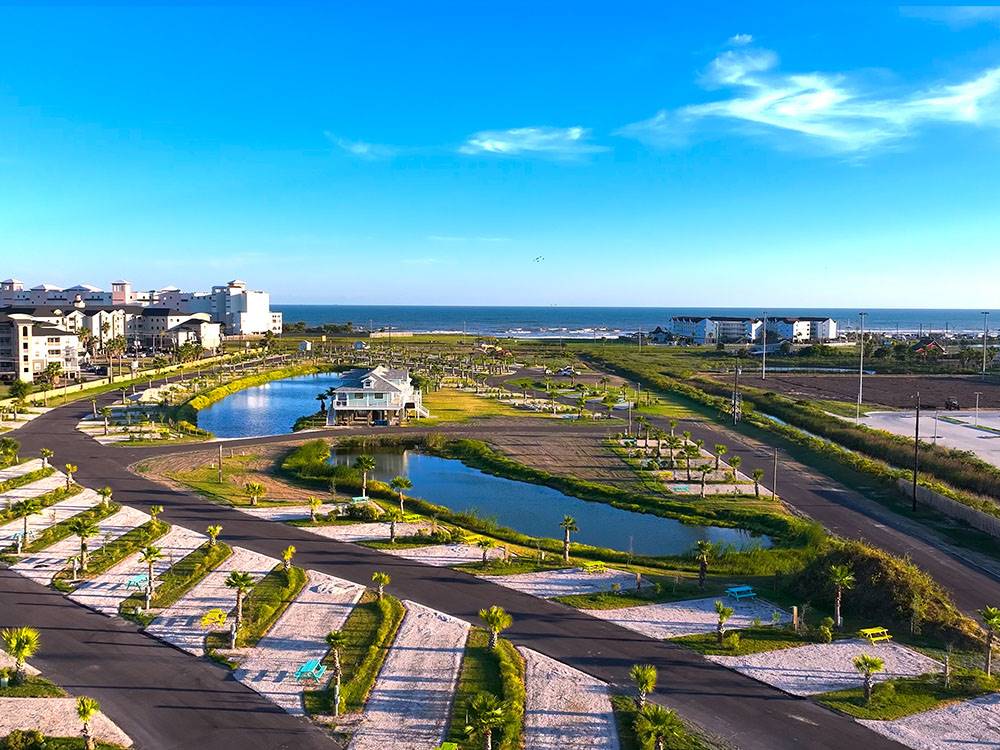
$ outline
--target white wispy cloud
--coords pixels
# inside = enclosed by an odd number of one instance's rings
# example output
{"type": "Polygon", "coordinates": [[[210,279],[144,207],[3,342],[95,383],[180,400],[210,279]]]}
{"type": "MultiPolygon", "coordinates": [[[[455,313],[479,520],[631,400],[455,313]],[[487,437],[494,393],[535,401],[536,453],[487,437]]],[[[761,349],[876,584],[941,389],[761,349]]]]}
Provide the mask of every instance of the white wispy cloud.
{"type": "Polygon", "coordinates": [[[771,50],[746,48],[724,51],[713,60],[698,79],[707,89],[728,88],[734,92],[727,98],[660,111],[654,117],[622,127],[616,133],[660,147],[675,146],[718,127],[731,129],[736,127],[755,135],[792,134],[836,152],[860,153],[905,138],[925,124],[952,123],[994,127],[1000,125],[1000,67],[987,69],[964,81],[935,84],[908,92],[887,94],[869,90],[845,73],[783,73],[778,70],[778,55],[771,50]]]}
{"type": "Polygon", "coordinates": [[[398,149],[390,146],[343,138],[329,131],[324,131],[324,136],[338,148],[352,156],[363,159],[373,160],[390,158],[398,153],[398,149]]]}
{"type": "Polygon", "coordinates": [[[495,130],[480,131],[472,135],[457,149],[460,153],[468,155],[493,154],[511,156],[532,156],[562,159],[572,159],[607,150],[604,146],[596,145],[589,141],[590,133],[588,129],[577,126],[565,128],[542,126],[495,130]]]}
{"type": "Polygon", "coordinates": [[[962,28],[982,23],[996,24],[1000,26],[1000,5],[988,5],[974,6],[970,5],[958,6],[914,6],[900,6],[900,12],[903,16],[944,23],[954,28],[962,28]]]}
{"type": "Polygon", "coordinates": [[[744,33],[740,33],[733,36],[728,39],[728,43],[733,46],[744,46],[752,43],[754,39],[752,35],[744,33]]]}

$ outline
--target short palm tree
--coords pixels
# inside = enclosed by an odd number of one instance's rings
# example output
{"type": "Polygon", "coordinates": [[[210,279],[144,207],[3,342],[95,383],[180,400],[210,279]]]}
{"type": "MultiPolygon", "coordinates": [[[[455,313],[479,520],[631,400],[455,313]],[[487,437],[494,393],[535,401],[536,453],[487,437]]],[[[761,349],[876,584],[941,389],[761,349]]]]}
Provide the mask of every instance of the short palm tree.
{"type": "Polygon", "coordinates": [[[70,520],[68,527],[72,535],[79,537],[80,541],[80,559],[82,571],[86,572],[88,557],[88,550],[87,539],[94,537],[100,532],[98,526],[94,521],[87,518],[79,517],[70,520]]]}
{"type": "Polygon", "coordinates": [[[147,573],[146,600],[146,610],[150,608],[152,599],[155,593],[155,583],[153,571],[154,564],[163,558],[163,553],[160,547],[153,545],[148,545],[141,550],[140,555],[140,562],[146,565],[147,573]]]}
{"type": "Polygon", "coordinates": [[[91,733],[91,723],[93,719],[100,710],[100,704],[96,699],[85,696],[79,696],[76,701],[76,709],[77,715],[83,725],[82,732],[86,750],[95,750],[96,746],[96,740],[91,733]]]}
{"type": "Polygon", "coordinates": [[[995,639],[1000,632],[1000,607],[988,606],[979,611],[983,620],[986,630],[985,670],[988,675],[991,674],[993,648],[995,639]]]}
{"type": "Polygon", "coordinates": [[[508,628],[512,625],[513,621],[512,617],[501,607],[494,605],[486,609],[480,609],[479,616],[489,631],[489,649],[494,650],[498,647],[500,633],[508,628]]]}
{"type": "Polygon", "coordinates": [[[210,525],[205,529],[209,537],[209,547],[215,547],[217,540],[223,529],[221,525],[216,524],[214,525],[210,525]]]}
{"type": "Polygon", "coordinates": [[[715,448],[716,457],[715,464],[715,470],[719,472],[722,457],[728,452],[728,447],[723,444],[715,444],[714,448],[715,448]]]}
{"type": "Polygon", "coordinates": [[[66,488],[69,489],[73,482],[73,476],[78,470],[78,466],[72,463],[68,463],[64,466],[66,474],[66,488]]]}
{"type": "Polygon", "coordinates": [[[390,543],[395,544],[397,538],[396,534],[397,528],[397,523],[402,522],[403,516],[396,508],[391,510],[387,511],[386,515],[390,529],[390,543]]]}
{"type": "Polygon", "coordinates": [[[564,531],[563,550],[563,556],[564,562],[569,562],[570,556],[570,549],[571,533],[580,531],[578,525],[575,519],[569,515],[565,515],[563,519],[560,523],[560,528],[564,531]]]}
{"type": "Polygon", "coordinates": [[[281,560],[282,558],[283,569],[287,574],[291,567],[292,560],[297,550],[294,545],[289,545],[282,551],[281,560]]]}
{"type": "Polygon", "coordinates": [[[340,708],[340,698],[341,682],[343,674],[341,659],[341,653],[343,649],[347,644],[347,638],[344,632],[340,630],[333,630],[328,633],[325,638],[326,642],[329,647],[333,663],[331,671],[332,673],[334,690],[333,705],[334,716],[338,716],[340,708]]]}
{"type": "Polygon", "coordinates": [[[843,626],[841,611],[843,591],[852,589],[855,584],[855,576],[852,567],[847,564],[840,565],[834,564],[829,567],[828,578],[829,582],[834,588],[835,593],[834,612],[835,616],[834,619],[837,629],[843,626]]]}
{"type": "Polygon", "coordinates": [[[404,514],[404,492],[412,488],[413,484],[407,477],[401,476],[395,476],[390,482],[390,488],[397,492],[399,501],[399,510],[400,514],[404,514]]]}
{"type": "Polygon", "coordinates": [[[113,493],[113,489],[109,486],[104,486],[97,490],[97,494],[101,497],[101,505],[106,508],[110,503],[113,493]]]}
{"type": "Polygon", "coordinates": [[[362,454],[355,460],[355,468],[362,473],[362,497],[367,498],[367,482],[369,473],[375,470],[376,466],[376,462],[375,457],[369,454],[362,454]]]}
{"type": "Polygon", "coordinates": [[[465,733],[470,740],[477,740],[481,742],[483,750],[492,750],[492,739],[493,731],[503,726],[512,710],[510,704],[491,693],[485,692],[479,692],[469,702],[467,708],[467,724],[465,728],[465,733]]]}
{"type": "Polygon", "coordinates": [[[377,599],[383,600],[385,587],[391,583],[391,576],[387,573],[383,571],[375,571],[372,576],[372,581],[376,586],[377,599]]]}
{"type": "Polygon", "coordinates": [[[656,704],[647,704],[635,719],[634,728],[637,737],[644,748],[652,748],[656,750],[665,750],[672,739],[680,736],[682,728],[681,722],[673,712],[656,704]]]}
{"type": "Polygon", "coordinates": [[[54,451],[50,449],[46,448],[42,448],[39,453],[42,461],[42,465],[43,469],[48,468],[49,464],[49,460],[54,456],[54,451]]]}
{"type": "Polygon", "coordinates": [[[314,496],[308,498],[308,504],[310,516],[310,522],[315,523],[317,513],[323,505],[323,501],[319,498],[314,496]]]}
{"type": "Polygon", "coordinates": [[[22,535],[17,539],[18,551],[26,544],[28,536],[28,518],[42,510],[41,501],[36,498],[25,498],[14,503],[10,506],[10,510],[15,518],[19,518],[23,519],[22,535]]]}
{"type": "Polygon", "coordinates": [[[853,659],[853,664],[855,668],[863,677],[864,693],[864,698],[867,705],[871,700],[874,680],[873,678],[874,674],[884,671],[884,661],[879,657],[867,654],[860,654],[853,659]]]}
{"type": "Polygon", "coordinates": [[[21,627],[11,628],[0,631],[0,640],[3,644],[4,649],[15,661],[15,669],[14,680],[15,684],[22,684],[26,678],[26,660],[35,655],[40,648],[40,634],[36,629],[29,627],[21,627]]]}
{"type": "Polygon", "coordinates": [[[714,553],[714,546],[711,541],[703,540],[697,540],[694,555],[695,559],[699,564],[698,580],[700,589],[704,591],[710,561],[714,553]]]}
{"type": "Polygon", "coordinates": [[[765,472],[761,469],[753,469],[752,475],[754,486],[755,495],[758,499],[760,496],[760,484],[764,476],[765,472]]]}
{"type": "Polygon", "coordinates": [[[725,624],[734,615],[734,609],[726,605],[721,601],[718,600],[714,602],[714,608],[717,615],[716,633],[718,646],[723,644],[726,631],[725,624]]]}
{"type": "Polygon", "coordinates": [[[490,538],[484,537],[478,540],[476,544],[482,551],[482,563],[485,567],[488,561],[488,551],[496,546],[496,542],[490,538]]]}
{"type": "Polygon", "coordinates": [[[640,712],[646,704],[647,695],[655,689],[657,678],[657,670],[653,665],[645,664],[634,664],[630,670],[630,676],[635,685],[637,694],[636,703],[640,712]]]}
{"type": "Polygon", "coordinates": [[[741,466],[742,462],[742,457],[738,456],[735,456],[730,459],[729,464],[732,469],[734,474],[738,472],[741,466]]]}
{"type": "Polygon", "coordinates": [[[266,492],[266,488],[262,483],[253,481],[255,482],[248,482],[244,484],[244,492],[248,498],[251,506],[255,506],[260,499],[263,498],[266,492]]]}
{"type": "Polygon", "coordinates": [[[104,434],[106,437],[109,433],[110,419],[112,411],[109,407],[102,407],[99,412],[103,420],[104,434]]]}
{"type": "Polygon", "coordinates": [[[164,510],[163,506],[157,504],[150,507],[148,512],[153,522],[157,521],[158,517],[164,510]]]}
{"type": "Polygon", "coordinates": [[[239,628],[242,622],[243,608],[243,604],[246,593],[252,589],[256,581],[252,575],[246,572],[238,571],[234,571],[229,574],[225,581],[226,586],[236,591],[236,608],[234,624],[230,633],[230,648],[236,648],[236,639],[239,628]]]}
{"type": "Polygon", "coordinates": [[[700,483],[700,495],[703,499],[706,494],[706,489],[707,477],[713,470],[711,464],[705,464],[698,469],[701,476],[700,483]]]}
{"type": "Polygon", "coordinates": [[[691,476],[691,461],[700,457],[700,450],[696,445],[686,444],[683,450],[683,456],[685,460],[686,479],[690,482],[692,477],[691,476]]]}

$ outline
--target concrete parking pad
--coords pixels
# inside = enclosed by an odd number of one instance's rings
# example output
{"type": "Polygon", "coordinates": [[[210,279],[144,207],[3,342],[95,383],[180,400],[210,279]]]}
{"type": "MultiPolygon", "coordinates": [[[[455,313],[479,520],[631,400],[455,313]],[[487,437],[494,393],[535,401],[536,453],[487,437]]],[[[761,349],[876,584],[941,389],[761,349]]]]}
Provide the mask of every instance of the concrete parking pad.
{"type": "Polygon", "coordinates": [[[940,750],[944,748],[961,748],[965,750],[997,750],[1000,746],[1000,694],[991,694],[967,701],[951,704],[938,709],[913,715],[894,721],[861,720],[860,723],[885,736],[915,750],[940,750]]]}
{"type": "MultiPolygon", "coordinates": [[[[31,730],[36,729],[46,735],[58,737],[81,737],[82,727],[76,713],[76,699],[71,697],[63,698],[20,698],[0,697],[0,736],[5,736],[15,729],[31,730]]],[[[102,741],[128,747],[132,747],[132,741],[112,720],[102,713],[98,713],[92,721],[92,730],[95,737],[102,741]]]]}
{"type": "Polygon", "coordinates": [[[720,600],[735,610],[727,625],[730,630],[751,627],[757,618],[763,624],[772,624],[773,612],[778,612],[782,623],[791,622],[788,613],[762,599],[736,601],[722,596],[703,599],[645,605],[627,608],[600,610],[585,610],[592,616],[611,621],[621,626],[654,638],[670,638],[712,632],[716,629],[717,617],[714,607],[715,601],[720,600]]]}
{"type": "Polygon", "coordinates": [[[505,576],[482,576],[485,580],[541,598],[550,598],[578,594],[588,594],[612,590],[616,583],[624,590],[635,589],[635,574],[609,569],[599,572],[589,572],[581,568],[566,568],[505,576]]]}

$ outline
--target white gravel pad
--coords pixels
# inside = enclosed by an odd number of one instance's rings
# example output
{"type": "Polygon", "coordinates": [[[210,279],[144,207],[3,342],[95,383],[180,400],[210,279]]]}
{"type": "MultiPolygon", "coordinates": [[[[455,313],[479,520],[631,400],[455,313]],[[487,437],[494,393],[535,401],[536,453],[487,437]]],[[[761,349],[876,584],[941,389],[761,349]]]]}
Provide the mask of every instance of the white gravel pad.
{"type": "MultiPolygon", "coordinates": [[[[82,735],[82,726],[76,714],[76,698],[20,698],[0,697],[0,736],[5,736],[15,729],[31,730],[36,729],[47,735],[59,737],[78,737],[82,735]]],[[[132,741],[114,722],[100,711],[93,719],[91,725],[92,732],[97,739],[127,747],[132,747],[132,741]]]]}
{"type": "Polygon", "coordinates": [[[581,568],[567,568],[504,576],[481,576],[485,580],[541,598],[551,598],[561,596],[611,591],[614,584],[619,584],[623,590],[635,590],[635,574],[612,569],[599,572],[589,572],[581,568]]]}
{"type": "Polygon", "coordinates": [[[562,750],[566,748],[586,748],[590,750],[619,750],[619,741],[608,686],[603,682],[561,663],[529,649],[519,648],[526,665],[526,700],[524,720],[524,745],[532,750],[562,750]]]}
{"type": "Polygon", "coordinates": [[[6,481],[43,468],[41,459],[31,459],[29,460],[0,470],[0,482],[6,481]]]}
{"type": "Polygon", "coordinates": [[[311,659],[321,659],[329,649],[324,638],[329,631],[341,629],[349,614],[364,591],[365,587],[315,571],[307,571],[308,581],[298,598],[293,601],[267,634],[254,648],[249,650],[234,675],[239,680],[290,713],[303,716],[302,693],[304,688],[316,688],[312,683],[299,683],[294,675],[300,665],[311,659]]]}
{"type": "MultiPolygon", "coordinates": [[[[266,520],[281,522],[293,520],[302,520],[310,518],[310,509],[308,505],[290,504],[282,506],[257,507],[235,506],[238,511],[266,520]]],[[[325,515],[335,510],[338,506],[331,504],[324,504],[317,510],[317,514],[325,515]]]]}
{"type": "MultiPolygon", "coordinates": [[[[28,527],[29,537],[72,516],[76,515],[95,506],[101,501],[101,497],[93,490],[85,489],[72,497],[43,509],[40,513],[34,514],[28,517],[28,527]]],[[[24,519],[18,519],[0,527],[0,549],[14,544],[14,536],[23,532],[24,528],[24,519]]]]}
{"type": "Polygon", "coordinates": [[[38,497],[51,491],[65,486],[65,477],[58,472],[30,483],[6,491],[0,497],[0,507],[5,509],[15,502],[25,499],[38,497]]]}
{"type": "MultiPolygon", "coordinates": [[[[339,541],[354,542],[358,541],[388,539],[390,535],[389,522],[362,522],[364,523],[299,527],[308,532],[339,541]]],[[[401,522],[396,525],[397,536],[401,537],[407,535],[416,533],[428,527],[424,525],[405,522],[401,522]]]]}
{"type": "MultiPolygon", "coordinates": [[[[393,548],[382,548],[378,551],[433,566],[446,567],[472,562],[481,562],[483,550],[476,546],[466,544],[456,543],[455,544],[433,545],[422,547],[391,549],[393,548]]],[[[488,558],[500,558],[504,552],[498,548],[492,548],[487,552],[488,558]]]]}
{"type": "MultiPolygon", "coordinates": [[[[119,611],[119,606],[135,589],[126,588],[127,580],[136,575],[146,573],[147,567],[140,560],[140,553],[136,553],[99,576],[85,581],[71,593],[69,598],[109,616],[116,616],[119,611]]],[[[151,544],[161,549],[164,557],[153,566],[154,579],[199,547],[207,540],[206,536],[183,527],[175,526],[163,536],[151,544]]]]}
{"type": "MultiPolygon", "coordinates": [[[[80,553],[80,541],[78,537],[71,535],[43,550],[23,557],[11,567],[15,571],[28,578],[47,585],[51,582],[55,575],[66,566],[69,558],[80,553]]],[[[88,540],[89,551],[93,553],[103,545],[114,540],[151,519],[145,512],[125,506],[115,514],[99,522],[98,527],[100,533],[88,540]]]]}
{"type": "Polygon", "coordinates": [[[774,611],[781,613],[781,622],[790,622],[790,614],[762,599],[736,601],[730,598],[711,597],[702,599],[663,603],[616,609],[599,609],[585,610],[592,616],[611,621],[621,626],[653,638],[672,638],[715,631],[718,618],[714,608],[714,602],[720,600],[736,611],[727,623],[728,630],[740,629],[752,626],[755,618],[759,618],[762,624],[771,624],[774,611]]]}
{"type": "Polygon", "coordinates": [[[853,658],[863,653],[881,657],[884,661],[886,670],[873,676],[877,682],[892,678],[913,676],[942,670],[942,665],[934,660],[899,644],[882,642],[874,645],[863,639],[837,640],[829,644],[816,644],[740,656],[707,656],[706,658],[791,694],[803,696],[856,687],[862,684],[862,678],[853,666],[853,658]]]}
{"type": "Polygon", "coordinates": [[[200,625],[200,618],[211,609],[219,608],[228,612],[235,608],[235,591],[225,586],[225,580],[231,571],[247,572],[260,579],[278,564],[277,560],[243,548],[233,547],[233,553],[175,603],[157,616],[146,629],[147,632],[196,656],[202,656],[204,640],[207,633],[200,625]]]}
{"type": "MultiPolygon", "coordinates": [[[[16,665],[16,660],[1,648],[0,649],[0,668],[8,668],[13,669],[16,665]]],[[[36,675],[41,672],[29,663],[25,662],[25,670],[28,675],[36,675]]],[[[1,733],[0,736],[4,736],[1,733]]]]}
{"type": "Polygon", "coordinates": [[[919,750],[946,750],[950,748],[960,748],[964,750],[997,750],[1000,746],[1000,694],[991,694],[967,701],[950,704],[941,708],[891,721],[858,720],[861,724],[905,746],[919,750]]]}
{"type": "Polygon", "coordinates": [[[443,741],[448,728],[452,702],[470,626],[464,622],[407,600],[404,604],[407,610],[394,643],[388,653],[382,669],[370,695],[358,729],[349,746],[350,750],[424,750],[435,747],[443,741]]]}

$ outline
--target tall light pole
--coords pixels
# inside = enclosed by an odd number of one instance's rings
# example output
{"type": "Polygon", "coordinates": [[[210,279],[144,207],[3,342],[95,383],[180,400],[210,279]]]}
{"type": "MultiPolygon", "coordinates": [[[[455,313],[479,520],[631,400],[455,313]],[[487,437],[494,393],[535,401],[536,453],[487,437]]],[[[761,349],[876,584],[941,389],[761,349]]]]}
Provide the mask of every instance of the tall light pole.
{"type": "Polygon", "coordinates": [[[766,379],[766,354],[767,332],[767,313],[765,310],[763,314],[762,331],[762,380],[766,379]]]}
{"type": "Polygon", "coordinates": [[[984,321],[983,328],[983,339],[982,352],[983,356],[982,361],[982,377],[984,381],[986,377],[987,359],[988,319],[989,311],[983,311],[982,313],[984,321]]]}
{"type": "Polygon", "coordinates": [[[982,392],[975,392],[975,426],[978,427],[979,425],[979,413],[980,397],[982,394],[982,392]]]}
{"type": "Polygon", "coordinates": [[[919,437],[920,413],[921,407],[919,390],[916,394],[915,430],[914,439],[913,477],[912,482],[912,510],[916,513],[917,507],[918,473],[919,467],[919,437]]]}
{"type": "Polygon", "coordinates": [[[864,338],[864,322],[867,312],[859,312],[860,322],[860,326],[859,349],[860,353],[859,360],[859,385],[857,401],[856,421],[860,423],[860,416],[861,406],[863,399],[863,385],[864,363],[864,349],[865,345],[864,338]]]}

